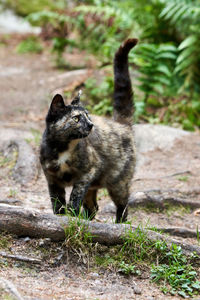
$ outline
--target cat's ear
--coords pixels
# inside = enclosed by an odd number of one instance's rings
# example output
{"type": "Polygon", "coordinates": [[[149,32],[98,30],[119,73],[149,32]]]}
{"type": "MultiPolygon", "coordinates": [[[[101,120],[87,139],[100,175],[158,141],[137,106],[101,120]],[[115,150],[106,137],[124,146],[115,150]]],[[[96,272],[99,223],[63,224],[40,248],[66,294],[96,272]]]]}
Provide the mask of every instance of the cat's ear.
{"type": "Polygon", "coordinates": [[[51,101],[50,111],[53,112],[58,112],[64,109],[65,107],[64,101],[62,96],[60,94],[56,94],[53,98],[52,103],[51,101]]]}
{"type": "Polygon", "coordinates": [[[78,93],[78,95],[72,100],[71,105],[76,106],[78,106],[80,103],[80,97],[82,93],[81,89],[78,93]]]}

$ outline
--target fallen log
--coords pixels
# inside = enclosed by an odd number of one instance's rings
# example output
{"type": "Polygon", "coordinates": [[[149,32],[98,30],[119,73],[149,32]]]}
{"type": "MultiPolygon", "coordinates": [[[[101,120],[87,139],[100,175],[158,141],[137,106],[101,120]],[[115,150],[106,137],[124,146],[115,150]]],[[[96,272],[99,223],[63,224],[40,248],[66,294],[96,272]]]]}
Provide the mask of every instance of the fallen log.
{"type": "Polygon", "coordinates": [[[175,236],[179,236],[185,238],[197,238],[197,232],[193,230],[190,230],[186,228],[176,227],[157,227],[157,230],[162,232],[164,233],[168,233],[170,235],[175,236]]]}
{"type": "MultiPolygon", "coordinates": [[[[61,241],[66,239],[66,229],[70,227],[72,218],[65,216],[58,216],[51,214],[43,214],[36,210],[31,210],[26,208],[8,205],[4,204],[0,204],[0,231],[4,231],[21,236],[27,236],[35,238],[49,238],[53,241],[61,241]]],[[[79,226],[83,226],[83,230],[91,234],[93,242],[97,242],[101,244],[110,245],[122,244],[125,236],[130,230],[133,232],[137,232],[139,228],[126,224],[117,224],[97,223],[80,219],[77,223],[79,226]]],[[[187,244],[176,240],[159,233],[146,229],[143,230],[147,233],[147,238],[153,241],[160,240],[166,241],[166,242],[169,247],[173,244],[180,246],[185,254],[190,254],[191,252],[195,252],[200,256],[200,247],[195,245],[187,244]]]]}

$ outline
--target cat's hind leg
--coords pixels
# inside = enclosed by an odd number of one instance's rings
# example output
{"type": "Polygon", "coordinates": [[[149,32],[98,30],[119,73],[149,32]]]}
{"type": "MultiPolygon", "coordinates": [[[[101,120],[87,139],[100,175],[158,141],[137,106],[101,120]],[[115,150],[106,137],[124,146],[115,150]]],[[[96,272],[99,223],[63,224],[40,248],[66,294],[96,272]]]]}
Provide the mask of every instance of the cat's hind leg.
{"type": "Polygon", "coordinates": [[[107,187],[109,194],[116,206],[116,223],[125,222],[127,221],[128,212],[128,208],[129,190],[128,185],[123,183],[125,182],[118,182],[117,184],[107,187]]]}

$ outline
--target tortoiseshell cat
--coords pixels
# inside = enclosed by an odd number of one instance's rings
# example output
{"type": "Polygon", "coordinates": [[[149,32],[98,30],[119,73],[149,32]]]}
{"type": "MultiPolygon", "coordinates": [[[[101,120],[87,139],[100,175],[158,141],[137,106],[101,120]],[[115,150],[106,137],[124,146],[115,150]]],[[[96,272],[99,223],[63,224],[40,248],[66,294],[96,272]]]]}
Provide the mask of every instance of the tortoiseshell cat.
{"type": "Polygon", "coordinates": [[[129,195],[129,190],[135,167],[135,151],[132,127],[133,105],[133,95],[128,68],[128,53],[137,43],[137,39],[128,39],[119,48],[115,55],[114,62],[114,120],[96,116],[89,116],[87,111],[80,103],[80,99],[79,95],[72,101],[70,105],[65,106],[62,96],[58,94],[53,98],[51,105],[46,118],[46,128],[43,135],[40,153],[40,159],[44,173],[47,179],[50,196],[54,213],[59,214],[65,213],[66,202],[65,199],[65,186],[73,186],[68,206],[76,215],[78,214],[82,203],[86,214],[90,218],[94,217],[98,207],[96,199],[97,190],[102,187],[107,188],[111,198],[116,206],[116,222],[126,221],[127,215],[127,206],[129,195]]]}

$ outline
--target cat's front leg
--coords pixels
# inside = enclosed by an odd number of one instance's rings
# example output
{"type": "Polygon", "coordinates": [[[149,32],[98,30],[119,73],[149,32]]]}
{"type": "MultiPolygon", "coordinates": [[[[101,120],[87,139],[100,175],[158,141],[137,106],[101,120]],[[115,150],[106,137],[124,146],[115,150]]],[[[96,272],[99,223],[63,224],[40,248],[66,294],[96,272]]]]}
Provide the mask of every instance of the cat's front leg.
{"type": "Polygon", "coordinates": [[[77,216],[77,214],[78,216],[83,202],[83,200],[87,192],[90,185],[91,184],[89,184],[85,182],[79,182],[75,184],[74,184],[70,197],[70,202],[69,200],[68,208],[71,212],[73,214],[77,216]]]}
{"type": "Polygon", "coordinates": [[[52,206],[54,214],[65,214],[66,207],[65,194],[65,189],[57,184],[58,183],[52,183],[48,185],[50,197],[51,198],[52,206]]]}

